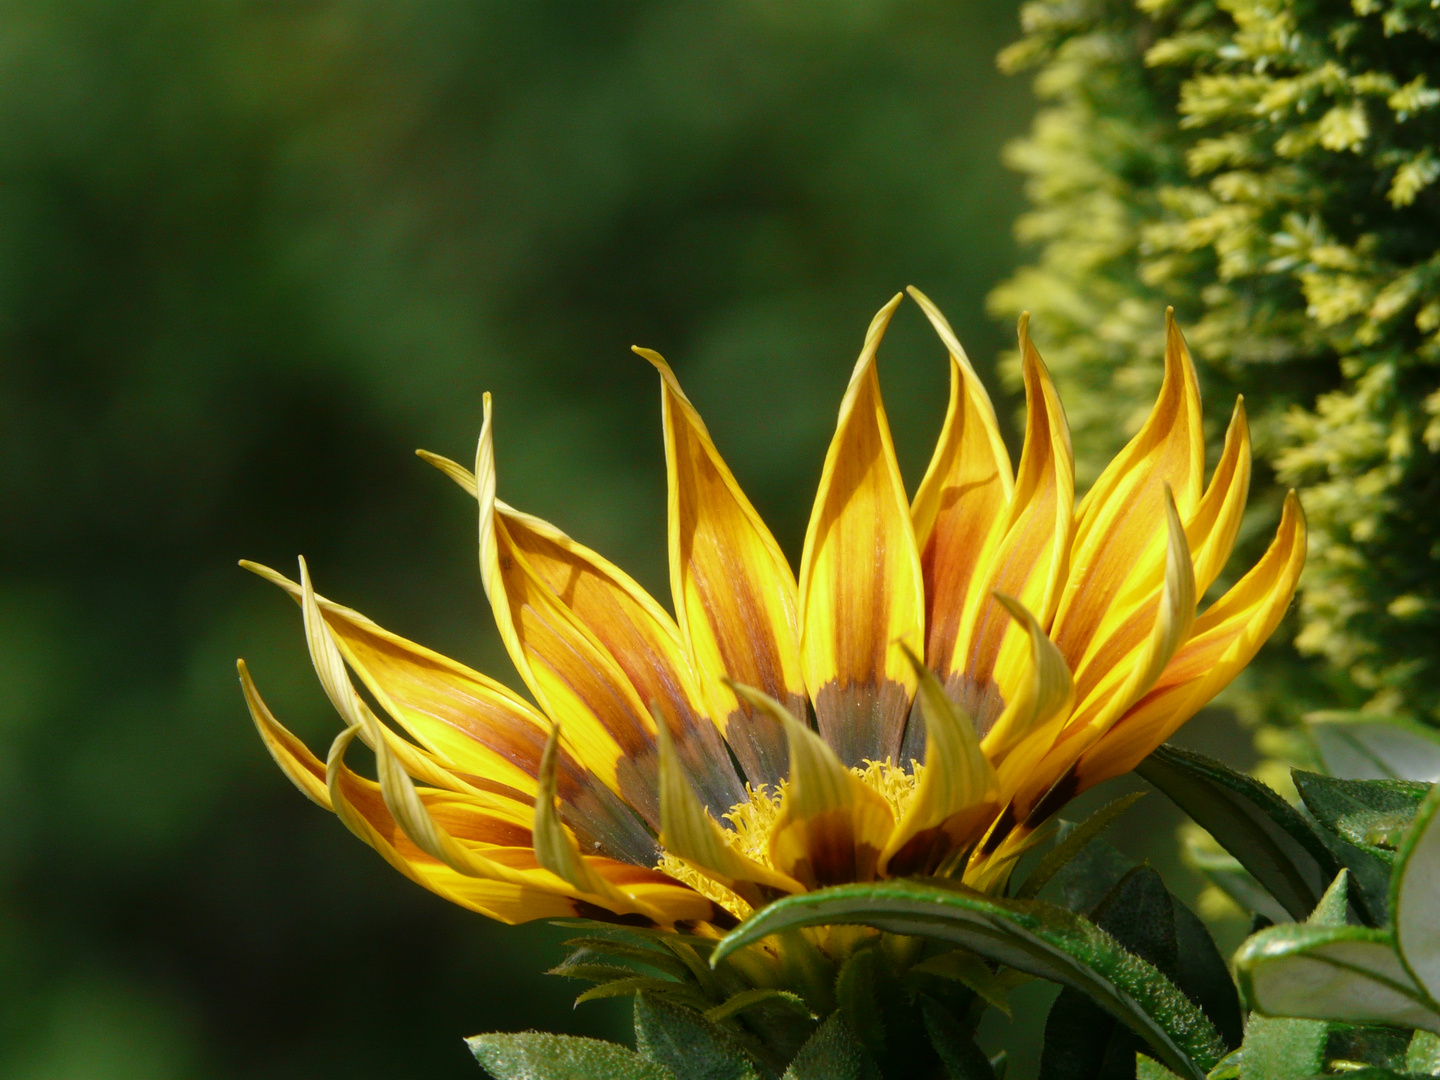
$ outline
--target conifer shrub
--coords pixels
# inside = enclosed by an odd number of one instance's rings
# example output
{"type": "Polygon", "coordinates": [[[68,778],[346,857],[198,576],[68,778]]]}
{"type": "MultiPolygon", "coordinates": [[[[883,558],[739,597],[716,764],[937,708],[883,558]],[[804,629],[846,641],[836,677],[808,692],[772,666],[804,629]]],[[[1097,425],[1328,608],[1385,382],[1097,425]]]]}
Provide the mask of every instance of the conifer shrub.
{"type": "Polygon", "coordinates": [[[1137,428],[1161,373],[1162,309],[1174,304],[1212,400],[1243,393],[1255,436],[1257,466],[1248,543],[1258,544],[1286,486],[1298,487],[1312,527],[1310,558],[1287,642],[1280,636],[1252,670],[1246,705],[1271,720],[1315,709],[1354,709],[1440,724],[1440,188],[1440,12],[1424,0],[1034,0],[1023,9],[1024,37],[1000,56],[1007,71],[1033,71],[1041,107],[1029,135],[1009,148],[1010,163],[1026,175],[1031,209],[1016,226],[1035,257],[990,296],[997,316],[1031,310],[1033,330],[1068,404],[1082,482],[1137,428]]]}

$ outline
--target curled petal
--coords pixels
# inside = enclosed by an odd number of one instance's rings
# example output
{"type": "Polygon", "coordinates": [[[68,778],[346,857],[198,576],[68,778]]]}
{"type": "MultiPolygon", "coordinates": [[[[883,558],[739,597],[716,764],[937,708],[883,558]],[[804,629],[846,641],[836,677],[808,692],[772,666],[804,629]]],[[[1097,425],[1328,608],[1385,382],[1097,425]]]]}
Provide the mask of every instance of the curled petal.
{"type": "MultiPolygon", "coordinates": [[[[515,801],[528,823],[548,724],[541,715],[501,684],[457,662],[389,632],[362,615],[316,594],[314,598],[329,632],[345,660],[392,719],[420,743],[437,768],[444,768],[447,781],[426,770],[423,760],[412,760],[414,775],[440,786],[487,792],[515,801]]],[[[557,765],[559,789],[566,819],[589,849],[595,844],[608,855],[648,867],[658,858],[658,850],[640,818],[595,775],[564,751],[557,765]]],[[[266,567],[246,562],[241,565],[283,589],[300,604],[304,595],[301,585],[266,567]]],[[[420,749],[401,745],[398,752],[426,756],[420,749]]]]}
{"type": "Polygon", "coordinates": [[[635,352],[655,366],[662,380],[662,408],[667,465],[669,560],[673,602],[684,641],[703,682],[710,711],[752,784],[776,784],[789,770],[783,730],[767,715],[755,712],[730,691],[726,679],[753,685],[802,713],[806,706],[800,662],[798,599],[795,578],[781,550],[716,449],[703,422],[660,354],[638,347],[635,352]]]}
{"type": "Polygon", "coordinates": [[[662,826],[661,840],[666,852],[683,860],[692,867],[734,892],[753,907],[760,907],[776,894],[803,891],[803,887],[793,879],[768,868],[748,857],[727,842],[722,828],[701,803],[686,778],[668,734],[662,727],[660,737],[660,802],[662,826]]]}
{"type": "Polygon", "coordinates": [[[1156,404],[1142,428],[1106,468],[1079,507],[1067,581],[1051,633],[1077,677],[1083,701],[1092,680],[1108,671],[1106,663],[1091,663],[1115,630],[1156,592],[1162,581],[1165,554],[1166,514],[1163,492],[1168,486],[1183,522],[1195,512],[1203,484],[1204,448],[1198,384],[1192,362],[1171,310],[1166,313],[1165,375],[1156,404]]]}
{"type": "Polygon", "coordinates": [[[800,573],[801,663],[820,733],[847,766],[870,760],[897,759],[916,681],[904,649],[918,653],[923,647],[924,586],[910,513],[881,399],[874,355],[901,296],[897,295],[873,320],[841,406],[836,432],[829,448],[805,540],[800,573]]]}
{"type": "Polygon", "coordinates": [[[1149,692],[1182,645],[1189,640],[1195,621],[1196,597],[1193,566],[1178,510],[1167,486],[1164,493],[1168,521],[1165,581],[1147,640],[1132,656],[1113,668],[1110,676],[1082,703],[1017,800],[1018,816],[1023,819],[1056,779],[1060,778],[1128,709],[1149,692]]]}
{"type": "Polygon", "coordinates": [[[307,746],[279,723],[261,698],[245,663],[241,659],[237,665],[243,693],[253,720],[267,749],[281,770],[307,798],[327,810],[333,810],[325,777],[325,767],[307,746]]]}
{"type": "Polygon", "coordinates": [[[893,831],[894,817],[884,799],[844,766],[824,740],[793,717],[778,701],[753,689],[735,684],[733,688],[755,708],[763,709],[781,723],[789,740],[791,772],[784,794],[784,806],[770,833],[770,860],[777,869],[811,889],[832,884],[873,879],[879,857],[893,831]]]}
{"type": "Polygon", "coordinates": [[[1190,638],[1175,655],[1153,686],[1079,761],[1079,791],[1133,768],[1236,677],[1277,627],[1293,597],[1306,554],[1306,525],[1299,502],[1293,491],[1287,496],[1276,536],[1256,566],[1197,620],[1190,638]]]}
{"type": "Polygon", "coordinates": [[[878,872],[892,876],[935,873],[949,856],[966,849],[978,837],[997,810],[998,787],[994,771],[969,718],[960,713],[937,678],[913,653],[911,659],[918,675],[918,697],[925,721],[926,751],[915,794],[882,853],[878,872]]]}
{"type": "Polygon", "coordinates": [[[1242,397],[1238,396],[1227,432],[1221,457],[1210,483],[1193,516],[1186,523],[1186,535],[1194,558],[1197,595],[1203,596],[1225,565],[1232,550],[1241,523],[1248,494],[1251,469],[1251,447],[1249,431],[1242,397]]]}
{"type": "Polygon", "coordinates": [[[594,899],[609,910],[620,914],[637,913],[662,924],[669,922],[665,913],[653,905],[625,892],[603,876],[580,852],[574,837],[564,826],[555,808],[555,760],[559,737],[558,727],[552,733],[547,743],[538,779],[539,788],[536,799],[533,832],[534,851],[538,863],[588,897],[594,899]]]}

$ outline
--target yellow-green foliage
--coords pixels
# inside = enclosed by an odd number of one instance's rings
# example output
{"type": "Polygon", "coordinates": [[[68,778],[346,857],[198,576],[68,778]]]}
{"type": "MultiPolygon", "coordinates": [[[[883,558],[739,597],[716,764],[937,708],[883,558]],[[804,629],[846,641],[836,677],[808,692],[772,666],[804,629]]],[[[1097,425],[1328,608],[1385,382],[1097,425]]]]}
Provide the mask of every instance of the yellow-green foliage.
{"type": "Polygon", "coordinates": [[[1042,106],[1029,137],[1011,147],[1011,164],[1027,175],[1032,210],[1017,225],[1022,239],[1038,246],[1034,260],[990,297],[997,314],[1032,310],[1036,337],[1063,388],[1084,478],[1137,426],[1159,380],[1163,306],[1173,304],[1198,358],[1215,436],[1233,395],[1243,391],[1255,429],[1259,467],[1246,545],[1262,543],[1283,486],[1299,487],[1313,535],[1298,617],[1288,631],[1302,652],[1329,661],[1303,668],[1288,647],[1270,648],[1250,685],[1264,684],[1270,712],[1357,706],[1440,721],[1440,463],[1440,183],[1440,13],[1426,0],[1139,0],[1037,0],[1024,8],[1025,37],[1000,57],[1008,70],[1034,69],[1042,106]]]}

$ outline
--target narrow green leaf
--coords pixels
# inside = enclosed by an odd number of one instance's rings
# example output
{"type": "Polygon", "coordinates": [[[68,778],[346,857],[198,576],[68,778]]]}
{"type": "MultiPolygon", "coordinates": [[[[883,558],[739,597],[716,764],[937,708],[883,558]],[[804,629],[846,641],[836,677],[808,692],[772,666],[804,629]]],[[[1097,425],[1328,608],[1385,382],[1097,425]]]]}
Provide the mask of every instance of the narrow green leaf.
{"type": "Polygon", "coordinates": [[[1340,869],[1340,864],[1310,822],[1267,786],[1201,754],[1164,744],[1143,761],[1135,771],[1163,792],[1240,862],[1294,919],[1302,919],[1315,907],[1326,885],[1340,869]]]}
{"type": "Polygon", "coordinates": [[[880,1071],[862,1044],[846,1026],[838,1011],[821,1025],[799,1051],[784,1074],[782,1080],[880,1080],[880,1071]]]}
{"type": "Polygon", "coordinates": [[[579,937],[563,942],[564,947],[572,950],[560,966],[575,963],[602,962],[611,959],[625,960],[645,965],[678,978],[687,978],[690,974],[688,967],[670,951],[638,945],[629,942],[599,937],[579,937]]]}
{"type": "Polygon", "coordinates": [[[644,992],[669,995],[702,1010],[711,1003],[690,986],[659,978],[637,976],[630,978],[624,978],[597,985],[577,996],[575,1003],[577,1005],[594,1000],[631,995],[644,992]]]}
{"type": "Polygon", "coordinates": [[[1183,903],[1172,896],[1179,958],[1179,966],[1174,981],[1189,998],[1196,1003],[1216,1027],[1226,1047],[1233,1048],[1240,1046],[1243,1036],[1243,1020],[1237,991],[1228,966],[1204,923],[1183,903]]]}
{"type": "Polygon", "coordinates": [[[1242,1052],[1238,1060],[1238,1073],[1240,1080],[1308,1080],[1323,1073],[1329,1025],[1326,1021],[1306,1019],[1274,1018],[1252,1013],[1247,1024],[1242,1052]]]}
{"type": "Polygon", "coordinates": [[[995,1074],[990,1062],[976,1043],[972,1033],[963,1026],[950,1011],[928,995],[921,995],[919,1000],[927,1034],[950,1080],[995,1080],[995,1074]]]}
{"type": "Polygon", "coordinates": [[[1433,1002],[1440,998],[1440,904],[1440,783],[1428,792],[1417,811],[1414,823],[1397,854],[1392,881],[1392,909],[1397,947],[1405,965],[1433,1002]]]}
{"type": "Polygon", "coordinates": [[[780,1005],[796,1013],[807,1017],[812,1015],[803,998],[791,992],[775,989],[762,988],[745,991],[733,995],[721,1004],[706,1010],[704,1015],[713,1022],[718,1023],[761,1005],[770,1004],[780,1005]]]}
{"type": "Polygon", "coordinates": [[[901,880],[842,886],[783,899],[761,910],[723,939],[713,954],[717,958],[771,934],[810,925],[861,924],[894,933],[954,942],[990,959],[1080,990],[1138,1033],[1171,1069],[1187,1080],[1199,1080],[1224,1051],[1212,1024],[1175,986],[1151,965],[1126,952],[1113,939],[1075,914],[1045,902],[996,899],[947,882],[901,880]]]}
{"type": "MultiPolygon", "coordinates": [[[[619,965],[595,963],[573,963],[568,960],[549,970],[548,974],[600,983],[643,976],[634,969],[619,965]]],[[[646,975],[642,977],[655,977],[646,975]]]]}
{"type": "Polygon", "coordinates": [[[466,1042],[481,1066],[497,1080],[677,1080],[676,1075],[658,1063],[649,1061],[622,1045],[594,1039],[534,1032],[516,1034],[494,1033],[475,1036],[466,1042]]]}
{"type": "Polygon", "coordinates": [[[960,949],[941,953],[911,967],[908,974],[926,976],[959,982],[1006,1015],[1012,1015],[1006,991],[1006,984],[982,959],[966,950],[960,949]]]}
{"type": "Polygon", "coordinates": [[[1109,803],[1063,834],[1056,845],[1035,866],[1015,894],[1016,899],[1032,899],[1061,869],[1122,814],[1144,796],[1145,792],[1133,792],[1109,803]]]}
{"type": "Polygon", "coordinates": [[[737,1040],[700,1013],[662,997],[642,992],[634,998],[634,1024],[637,1052],[647,1060],[660,1063],[684,1080],[759,1080],[755,1066],[737,1040]]]}
{"type": "Polygon", "coordinates": [[[1243,1056],[1243,1051],[1239,1048],[1228,1053],[1207,1075],[1206,1080],[1238,1080],[1240,1069],[1240,1062],[1243,1056]]]}
{"type": "Polygon", "coordinates": [[[1134,1080],[1137,1054],[1144,1045],[1131,1030],[1123,1025],[1084,994],[1067,986],[1056,998],[1047,1014],[1038,1076],[1038,1080],[1134,1080]]]}

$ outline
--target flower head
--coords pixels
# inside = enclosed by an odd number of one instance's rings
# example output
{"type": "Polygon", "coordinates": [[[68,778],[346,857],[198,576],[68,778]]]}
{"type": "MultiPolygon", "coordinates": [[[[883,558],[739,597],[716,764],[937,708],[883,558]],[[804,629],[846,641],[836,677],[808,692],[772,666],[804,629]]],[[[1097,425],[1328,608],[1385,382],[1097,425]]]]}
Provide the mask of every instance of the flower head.
{"type": "Polygon", "coordinates": [[[404,874],[450,900],[506,922],[579,914],[708,932],[779,896],[845,882],[909,875],[950,874],[979,889],[998,888],[1039,827],[1075,794],[1133,767],[1236,676],[1274,629],[1291,599],[1305,554],[1304,517],[1292,492],[1268,552],[1198,618],[1197,604],[1229,558],[1247,497],[1251,448],[1240,402],[1207,486],[1197,378],[1183,340],[1168,312],[1164,383],[1148,420],[1076,507],[1068,427],[1047,371],[1020,321],[1027,422],[1022,458],[1013,469],[989,399],[943,315],[911,289],[950,352],[950,400],[938,446],[913,501],[906,498],[881,400],[875,354],[900,295],[874,317],[840,409],[796,575],[725,463],[664,359],[640,349],[662,377],[673,617],[621,570],[551,526],[498,500],[489,395],[474,470],[425,454],[478,500],[481,577],[504,642],[534,701],[316,594],[302,560],[299,583],[248,563],[299,601],[315,671],[345,724],[323,763],[271,715],[241,662],[241,683],[261,736],[286,775],[404,874]],[[355,774],[344,759],[357,736],[376,753],[377,780],[355,774]]]}

